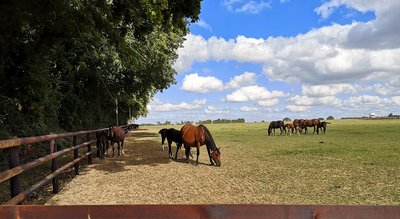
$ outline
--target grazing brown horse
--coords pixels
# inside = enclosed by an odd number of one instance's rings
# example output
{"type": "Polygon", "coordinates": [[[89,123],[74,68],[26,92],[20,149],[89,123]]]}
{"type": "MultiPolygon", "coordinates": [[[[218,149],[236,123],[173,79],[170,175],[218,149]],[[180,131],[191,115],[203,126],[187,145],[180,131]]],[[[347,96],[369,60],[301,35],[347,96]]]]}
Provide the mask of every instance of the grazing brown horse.
{"type": "Polygon", "coordinates": [[[305,128],[305,133],[309,132],[307,131],[307,127],[314,127],[314,129],[313,133],[314,135],[316,131],[318,135],[319,133],[317,126],[320,124],[320,120],[316,119],[312,119],[310,120],[304,120],[304,121],[301,125],[302,128],[305,128]]]}
{"type": "Polygon", "coordinates": [[[118,155],[124,154],[123,147],[124,140],[125,136],[124,130],[120,127],[116,126],[110,126],[109,129],[109,139],[111,140],[111,144],[113,153],[113,158],[114,156],[114,143],[117,143],[118,149],[118,155]]]}
{"type": "Polygon", "coordinates": [[[96,133],[96,140],[97,138],[96,144],[98,148],[98,150],[97,154],[99,158],[104,159],[107,148],[108,150],[109,145],[108,140],[109,142],[109,137],[107,131],[104,131],[96,133]]]}
{"type": "Polygon", "coordinates": [[[299,126],[298,127],[297,123],[294,123],[292,124],[289,123],[284,125],[285,131],[287,128],[287,136],[288,134],[290,137],[291,133],[295,132],[293,131],[296,130],[296,134],[299,135],[300,135],[299,126]]]}
{"type": "MultiPolygon", "coordinates": [[[[185,147],[185,152],[187,161],[189,162],[190,147],[197,147],[197,152],[196,165],[198,164],[198,160],[200,152],[200,147],[205,144],[207,148],[207,150],[211,164],[214,165],[214,161],[216,166],[221,166],[221,159],[220,148],[217,148],[212,136],[208,129],[203,125],[195,126],[190,124],[186,124],[180,129],[181,134],[181,138],[183,143],[185,147]]],[[[180,148],[178,146],[176,154],[180,148]]]]}
{"type": "Polygon", "coordinates": [[[321,131],[324,135],[326,132],[327,123],[328,124],[332,124],[328,122],[321,122],[321,123],[317,125],[317,128],[318,130],[321,129],[321,131]]]}

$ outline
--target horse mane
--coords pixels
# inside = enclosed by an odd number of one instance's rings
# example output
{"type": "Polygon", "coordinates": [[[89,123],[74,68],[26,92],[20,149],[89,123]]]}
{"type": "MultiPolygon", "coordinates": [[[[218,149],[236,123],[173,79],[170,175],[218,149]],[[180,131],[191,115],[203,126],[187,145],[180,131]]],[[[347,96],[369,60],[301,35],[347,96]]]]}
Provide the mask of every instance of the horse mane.
{"type": "Polygon", "coordinates": [[[205,134],[206,140],[205,138],[205,142],[208,148],[209,147],[211,147],[209,148],[213,150],[217,149],[215,142],[210,132],[207,127],[203,125],[199,125],[203,130],[205,134]]]}

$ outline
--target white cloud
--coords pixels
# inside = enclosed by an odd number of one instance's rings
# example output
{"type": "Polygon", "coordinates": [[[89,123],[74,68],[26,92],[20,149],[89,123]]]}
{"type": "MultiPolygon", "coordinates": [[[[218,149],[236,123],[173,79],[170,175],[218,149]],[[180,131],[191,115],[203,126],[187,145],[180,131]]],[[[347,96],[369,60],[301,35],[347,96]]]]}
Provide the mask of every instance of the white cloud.
{"type": "Polygon", "coordinates": [[[313,97],[318,97],[335,96],[340,93],[353,93],[357,92],[355,86],[348,84],[333,84],[329,85],[319,85],[309,86],[303,85],[302,88],[302,94],[306,96],[313,97]]]}
{"type": "Polygon", "coordinates": [[[369,11],[375,13],[376,19],[372,21],[363,23],[357,23],[348,31],[347,45],[351,47],[379,49],[386,48],[398,48],[400,45],[399,33],[400,35],[400,23],[397,21],[400,20],[400,13],[398,13],[400,6],[400,1],[396,0],[330,0],[314,10],[324,18],[329,17],[335,10],[341,6],[354,9],[364,13],[369,11]]]}
{"type": "Polygon", "coordinates": [[[297,95],[292,97],[291,96],[288,100],[294,105],[301,106],[322,106],[320,105],[329,106],[339,106],[342,104],[342,100],[339,99],[339,98],[332,96],[319,97],[315,97],[301,96],[297,95]]]}
{"type": "Polygon", "coordinates": [[[353,106],[370,105],[383,106],[387,104],[391,103],[397,99],[395,98],[390,99],[386,98],[382,98],[378,96],[374,95],[362,95],[360,96],[350,97],[344,101],[344,104],[347,105],[353,106]]]}
{"type": "Polygon", "coordinates": [[[258,105],[263,106],[271,106],[277,104],[279,101],[278,97],[283,97],[286,95],[281,91],[275,91],[269,92],[266,88],[258,86],[259,85],[254,85],[252,86],[246,86],[239,89],[226,96],[226,101],[231,102],[246,102],[253,101],[257,103],[258,105]]]}
{"type": "Polygon", "coordinates": [[[303,112],[307,111],[312,107],[308,106],[305,106],[291,105],[287,105],[285,108],[291,112],[303,112]]]}
{"type": "Polygon", "coordinates": [[[224,0],[223,5],[230,11],[238,13],[247,13],[256,14],[267,8],[271,8],[271,6],[270,2],[264,2],[263,0],[259,1],[250,0],[224,0]]]}
{"type": "Polygon", "coordinates": [[[198,109],[202,107],[206,104],[206,99],[199,100],[195,100],[190,104],[191,103],[182,102],[178,104],[164,103],[162,102],[158,99],[154,99],[148,106],[148,110],[151,112],[165,112],[174,111],[189,110],[193,110],[198,109]]]}
{"type": "Polygon", "coordinates": [[[209,106],[203,111],[207,114],[227,114],[230,112],[227,110],[221,110],[217,109],[213,106],[209,106]]]}
{"type": "Polygon", "coordinates": [[[245,112],[258,111],[258,108],[254,107],[250,107],[244,106],[240,108],[240,112],[241,111],[245,112]]]}
{"type": "Polygon", "coordinates": [[[225,87],[226,89],[235,88],[239,88],[244,85],[254,84],[256,81],[256,74],[251,72],[246,72],[240,75],[236,76],[234,76],[227,84],[226,82],[225,87]]]}
{"type": "Polygon", "coordinates": [[[190,92],[206,93],[212,91],[219,91],[223,90],[223,82],[220,80],[212,76],[203,77],[198,75],[197,73],[193,73],[193,74],[186,75],[183,80],[183,84],[181,88],[182,90],[190,92]]]}
{"type": "MultiPolygon", "coordinates": [[[[356,81],[360,84],[366,82],[377,81],[395,81],[400,85],[400,64],[399,60],[400,54],[400,15],[400,0],[386,0],[382,2],[369,0],[331,0],[325,2],[316,12],[324,16],[329,16],[329,10],[333,10],[342,5],[362,12],[371,11],[375,12],[377,19],[367,22],[354,22],[348,25],[334,24],[309,31],[309,32],[292,37],[271,37],[267,39],[258,39],[239,36],[234,39],[226,39],[214,37],[207,39],[189,34],[183,48],[178,51],[179,57],[175,66],[178,71],[184,71],[190,68],[192,62],[203,62],[209,60],[231,60],[239,62],[248,62],[264,65],[263,72],[271,80],[279,80],[289,82],[298,82],[316,85],[323,84],[338,84],[356,81]]],[[[228,1],[232,4],[239,1],[228,1]]]]}
{"type": "Polygon", "coordinates": [[[394,86],[389,83],[385,83],[383,84],[377,83],[372,85],[367,88],[368,89],[374,90],[377,94],[385,96],[394,95],[400,95],[400,89],[396,86],[394,86]]]}
{"type": "Polygon", "coordinates": [[[211,32],[212,32],[212,30],[211,26],[204,21],[204,20],[201,19],[199,20],[195,23],[193,24],[196,25],[211,32]]]}
{"type": "Polygon", "coordinates": [[[400,105],[400,96],[393,96],[391,99],[393,102],[394,103],[398,105],[400,105]]]}

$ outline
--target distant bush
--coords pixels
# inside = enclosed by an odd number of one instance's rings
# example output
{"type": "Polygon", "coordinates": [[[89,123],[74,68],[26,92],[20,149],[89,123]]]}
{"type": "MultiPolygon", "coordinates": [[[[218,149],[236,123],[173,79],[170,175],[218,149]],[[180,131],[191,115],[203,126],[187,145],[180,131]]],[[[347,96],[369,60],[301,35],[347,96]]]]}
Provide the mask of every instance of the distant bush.
{"type": "Polygon", "coordinates": [[[333,116],[329,116],[328,115],[327,120],[334,120],[334,117],[333,116]]]}

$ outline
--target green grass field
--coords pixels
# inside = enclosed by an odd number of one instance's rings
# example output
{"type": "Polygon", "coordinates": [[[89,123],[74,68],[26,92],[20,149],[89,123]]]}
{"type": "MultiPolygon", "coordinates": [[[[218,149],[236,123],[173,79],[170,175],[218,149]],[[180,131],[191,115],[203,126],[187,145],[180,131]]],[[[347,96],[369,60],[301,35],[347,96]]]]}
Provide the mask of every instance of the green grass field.
{"type": "MultiPolygon", "coordinates": [[[[312,135],[312,129],[309,134],[286,136],[279,136],[279,129],[276,136],[267,136],[267,123],[225,124],[207,125],[222,153],[223,176],[227,182],[232,179],[242,179],[254,188],[259,196],[255,202],[288,204],[371,204],[375,205],[400,204],[400,120],[333,120],[328,126],[326,135],[312,135]]],[[[207,162],[205,149],[201,149],[201,161],[207,162]]],[[[161,126],[150,127],[144,127],[151,132],[157,132],[161,126]]],[[[171,126],[179,129],[181,126],[171,126]]]]}

